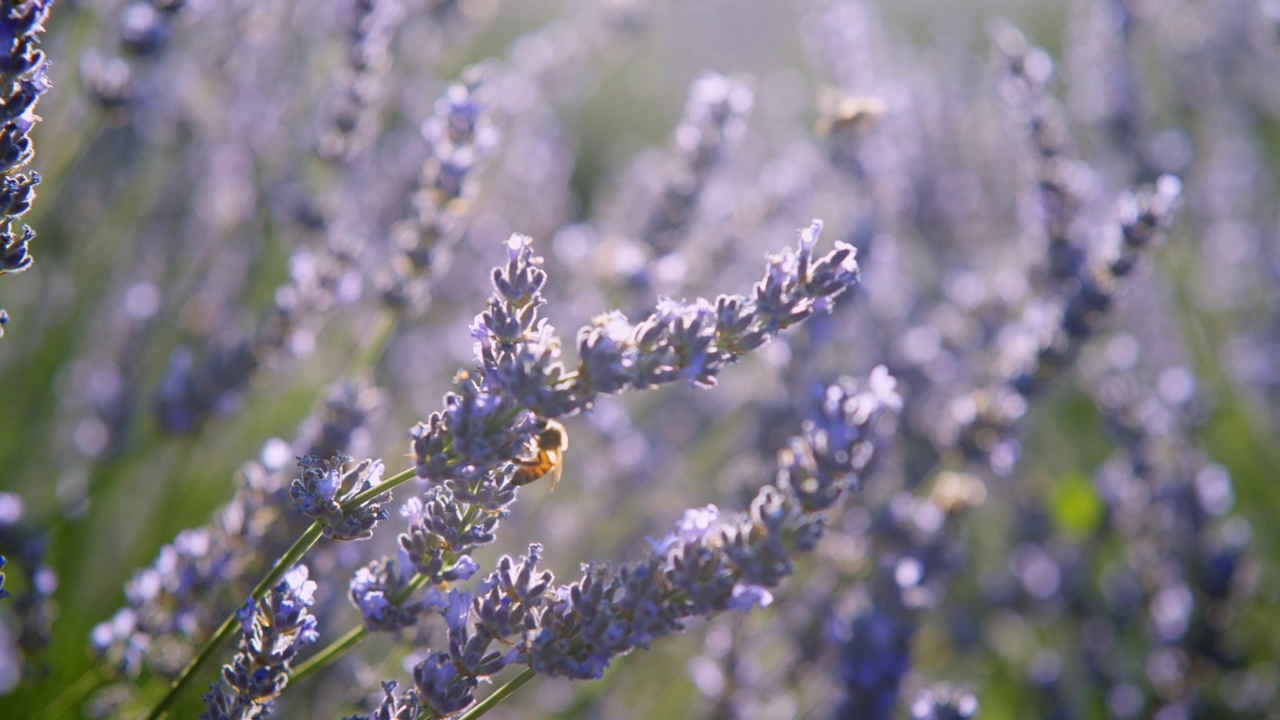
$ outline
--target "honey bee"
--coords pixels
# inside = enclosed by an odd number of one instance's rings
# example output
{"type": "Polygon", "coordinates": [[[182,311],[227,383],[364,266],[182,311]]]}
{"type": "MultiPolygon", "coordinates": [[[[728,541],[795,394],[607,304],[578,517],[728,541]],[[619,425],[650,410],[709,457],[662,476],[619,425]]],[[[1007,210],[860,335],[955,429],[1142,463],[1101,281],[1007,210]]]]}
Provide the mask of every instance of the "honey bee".
{"type": "Polygon", "coordinates": [[[837,89],[825,87],[820,89],[818,102],[820,110],[816,130],[820,136],[843,134],[850,134],[854,137],[861,138],[877,125],[886,113],[886,102],[879,97],[848,95],[837,89]]]}
{"type": "Polygon", "coordinates": [[[563,467],[563,454],[568,446],[567,432],[562,424],[554,420],[547,420],[542,431],[535,437],[528,455],[515,461],[515,471],[510,482],[517,486],[529,484],[549,474],[552,475],[551,490],[554,490],[560,479],[563,467]]]}

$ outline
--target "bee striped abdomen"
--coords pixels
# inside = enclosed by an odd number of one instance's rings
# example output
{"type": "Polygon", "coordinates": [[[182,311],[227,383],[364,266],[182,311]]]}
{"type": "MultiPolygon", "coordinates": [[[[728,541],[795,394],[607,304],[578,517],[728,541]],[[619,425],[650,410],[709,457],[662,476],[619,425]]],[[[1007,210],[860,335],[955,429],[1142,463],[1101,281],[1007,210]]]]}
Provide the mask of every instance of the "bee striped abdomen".
{"type": "Polygon", "coordinates": [[[563,452],[568,448],[567,431],[558,421],[548,420],[545,427],[536,438],[529,456],[515,460],[515,471],[511,480],[513,485],[522,486],[536,481],[550,473],[552,477],[552,491],[558,483],[562,473],[563,452]]]}

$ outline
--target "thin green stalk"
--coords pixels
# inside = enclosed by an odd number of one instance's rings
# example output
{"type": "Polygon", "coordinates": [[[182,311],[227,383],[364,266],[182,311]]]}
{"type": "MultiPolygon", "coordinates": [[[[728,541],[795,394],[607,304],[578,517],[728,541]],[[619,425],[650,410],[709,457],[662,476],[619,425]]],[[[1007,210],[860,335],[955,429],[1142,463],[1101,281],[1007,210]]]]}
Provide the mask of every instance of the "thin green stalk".
{"type": "Polygon", "coordinates": [[[416,476],[416,468],[409,468],[391,477],[363,492],[342,505],[344,511],[349,511],[362,506],[371,500],[406,482],[416,476]]]}
{"type": "MultiPolygon", "coordinates": [[[[296,668],[292,676],[292,682],[298,682],[326,667],[345,652],[361,642],[370,633],[363,624],[352,629],[325,648],[317,652],[296,668]]],[[[391,604],[398,605],[426,584],[428,577],[416,573],[405,587],[391,597],[391,604]]],[[[463,519],[464,525],[468,525],[475,519],[476,509],[471,505],[463,519]]],[[[451,562],[457,559],[457,553],[446,553],[446,560],[451,562]]]]}
{"type": "MultiPolygon", "coordinates": [[[[147,716],[148,720],[157,720],[166,716],[168,709],[193,680],[204,665],[208,663],[234,633],[239,623],[235,612],[227,617],[201,651],[183,670],[179,676],[171,685],[169,690],[153,708],[147,716]]],[[[281,558],[254,589],[252,595],[255,600],[261,599],[269,588],[276,584],[291,567],[300,560],[322,535],[322,526],[318,522],[312,524],[281,558]]]]}
{"type": "Polygon", "coordinates": [[[356,646],[369,634],[364,625],[354,627],[336,641],[310,657],[296,668],[290,679],[291,684],[298,683],[327,666],[348,650],[356,646]]]}
{"type": "Polygon", "coordinates": [[[71,713],[72,708],[80,705],[88,694],[101,685],[102,679],[96,668],[90,668],[78,679],[66,688],[47,708],[48,716],[52,718],[58,718],[63,717],[71,713]]]}
{"type": "Polygon", "coordinates": [[[476,720],[531,680],[535,674],[532,668],[526,668],[517,676],[480,702],[458,720],[476,720]]]}
{"type": "MultiPolygon", "coordinates": [[[[198,672],[221,648],[232,635],[238,625],[238,619],[234,611],[220,626],[198,655],[186,666],[165,695],[150,712],[147,720],[157,720],[165,716],[169,708],[185,688],[196,676],[198,672]]],[[[253,590],[252,597],[259,601],[273,585],[279,582],[286,572],[298,562],[322,536],[322,527],[320,523],[313,523],[279,560],[253,590]]],[[[403,483],[416,475],[415,469],[410,468],[365,491],[343,505],[345,510],[357,507],[403,483]]]]}
{"type": "Polygon", "coordinates": [[[348,377],[356,377],[372,369],[383,355],[399,321],[399,313],[391,310],[384,310],[380,315],[376,325],[370,336],[366,339],[361,350],[353,359],[347,371],[348,377]]]}
{"type": "MultiPolygon", "coordinates": [[[[360,643],[370,633],[363,624],[352,629],[325,648],[310,657],[295,669],[291,681],[298,682],[326,667],[348,650],[360,643]]],[[[399,604],[411,594],[425,585],[427,578],[417,573],[410,581],[407,586],[391,598],[392,604],[399,604]]]]}

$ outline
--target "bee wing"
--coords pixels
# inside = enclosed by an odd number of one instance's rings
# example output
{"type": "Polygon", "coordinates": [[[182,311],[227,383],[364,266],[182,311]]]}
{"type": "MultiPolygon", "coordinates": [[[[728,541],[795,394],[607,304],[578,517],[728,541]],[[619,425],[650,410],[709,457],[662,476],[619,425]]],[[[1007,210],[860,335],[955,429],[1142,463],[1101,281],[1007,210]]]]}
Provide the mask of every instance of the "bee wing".
{"type": "Polygon", "coordinates": [[[553,462],[552,474],[550,492],[553,492],[561,477],[563,469],[563,453],[558,450],[548,451],[553,462]]]}

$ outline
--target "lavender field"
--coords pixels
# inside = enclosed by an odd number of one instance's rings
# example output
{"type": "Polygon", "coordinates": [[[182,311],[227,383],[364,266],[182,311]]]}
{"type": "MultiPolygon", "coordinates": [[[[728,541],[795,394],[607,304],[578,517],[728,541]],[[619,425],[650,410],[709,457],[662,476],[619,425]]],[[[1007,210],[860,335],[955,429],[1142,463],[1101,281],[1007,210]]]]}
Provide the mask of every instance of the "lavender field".
{"type": "Polygon", "coordinates": [[[4,0],[0,12],[0,692],[0,718],[704,718],[1280,720],[1280,26],[1278,0],[861,1],[601,0],[4,0]]]}

